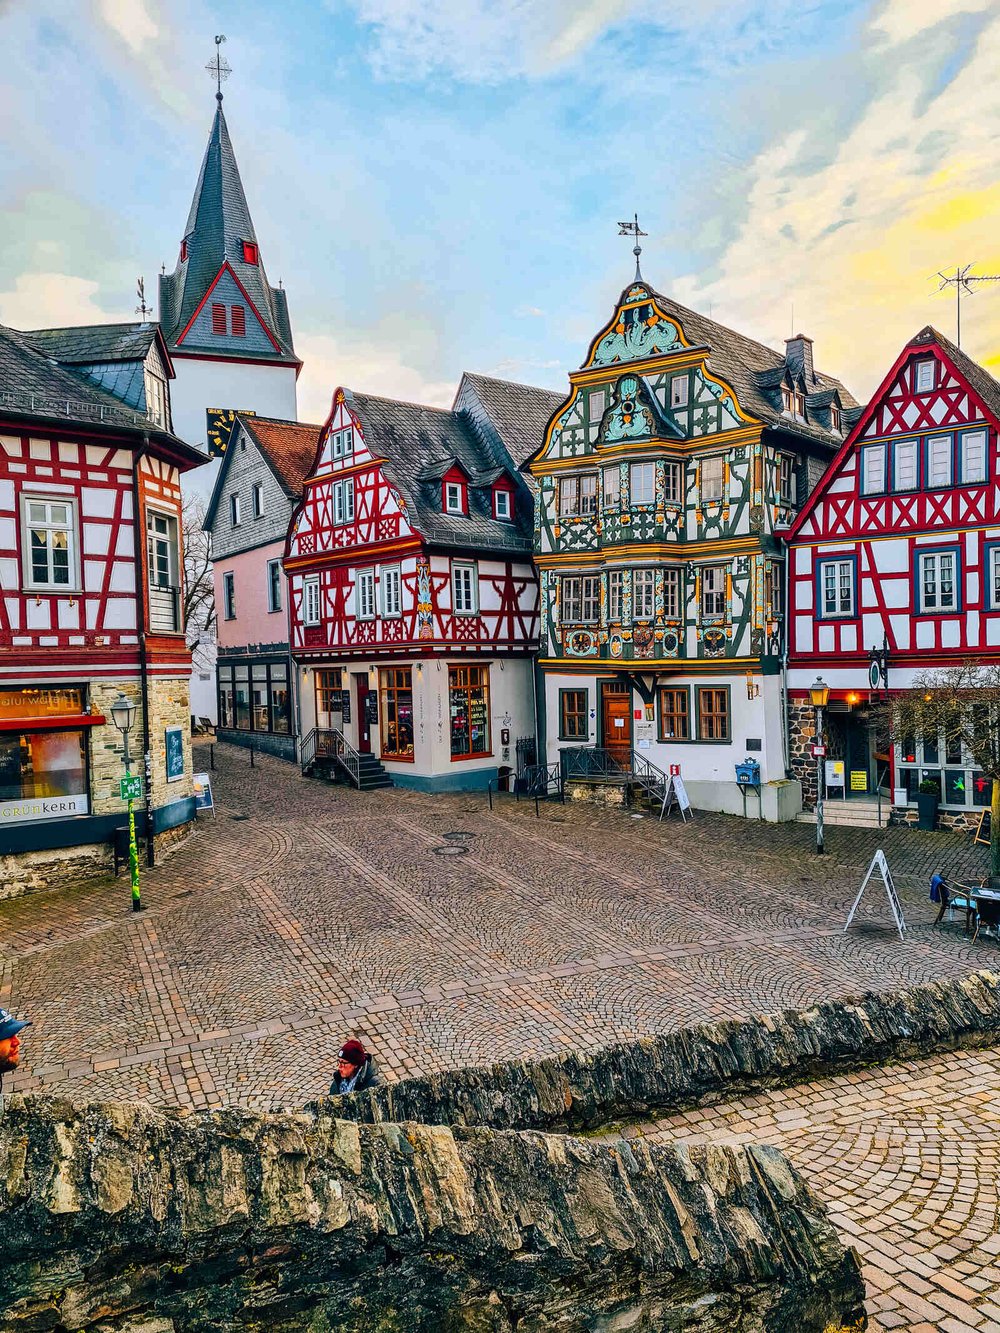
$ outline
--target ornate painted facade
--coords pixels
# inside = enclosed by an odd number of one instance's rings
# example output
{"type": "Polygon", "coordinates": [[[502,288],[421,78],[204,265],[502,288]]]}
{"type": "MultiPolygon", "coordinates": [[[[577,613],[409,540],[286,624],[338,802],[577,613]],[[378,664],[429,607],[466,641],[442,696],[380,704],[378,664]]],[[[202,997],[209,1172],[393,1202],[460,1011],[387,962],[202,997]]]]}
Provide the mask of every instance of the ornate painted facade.
{"type": "Polygon", "coordinates": [[[783,647],[783,556],[779,538],[838,446],[857,403],[839,382],[814,370],[810,339],[790,339],[784,356],[671,301],[638,280],[623,292],[610,322],[597,334],[530,467],[538,485],[535,546],[540,581],[541,663],[545,678],[549,754],[571,744],[604,746],[626,760],[637,749],[660,767],[679,764],[697,803],[707,808],[741,809],[733,765],[749,752],[760,761],[765,783],[786,778],[778,671],[783,647]]]}

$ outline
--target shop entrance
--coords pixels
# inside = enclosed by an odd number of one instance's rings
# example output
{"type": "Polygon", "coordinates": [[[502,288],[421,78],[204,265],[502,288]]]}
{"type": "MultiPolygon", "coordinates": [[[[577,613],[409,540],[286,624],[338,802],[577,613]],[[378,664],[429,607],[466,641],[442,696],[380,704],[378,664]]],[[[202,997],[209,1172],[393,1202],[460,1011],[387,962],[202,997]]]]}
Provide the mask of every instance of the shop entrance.
{"type": "Polygon", "coordinates": [[[370,725],[368,710],[368,697],[370,690],[367,673],[356,673],[354,677],[356,690],[358,751],[363,754],[371,753],[370,725]]]}
{"type": "Polygon", "coordinates": [[[631,768],[632,754],[631,691],[629,684],[618,681],[607,681],[602,683],[602,735],[604,748],[625,768],[631,768]]]}

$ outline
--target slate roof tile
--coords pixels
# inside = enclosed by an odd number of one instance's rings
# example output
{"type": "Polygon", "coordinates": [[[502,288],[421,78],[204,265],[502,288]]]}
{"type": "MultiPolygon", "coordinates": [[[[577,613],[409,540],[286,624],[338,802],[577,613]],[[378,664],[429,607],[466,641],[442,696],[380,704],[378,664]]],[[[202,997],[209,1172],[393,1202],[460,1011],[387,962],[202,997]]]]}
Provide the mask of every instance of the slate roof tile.
{"type": "Polygon", "coordinates": [[[152,322],[92,325],[24,331],[21,336],[43,355],[54,359],[63,364],[79,364],[118,361],[144,360],[156,338],[158,325],[152,322]]]}

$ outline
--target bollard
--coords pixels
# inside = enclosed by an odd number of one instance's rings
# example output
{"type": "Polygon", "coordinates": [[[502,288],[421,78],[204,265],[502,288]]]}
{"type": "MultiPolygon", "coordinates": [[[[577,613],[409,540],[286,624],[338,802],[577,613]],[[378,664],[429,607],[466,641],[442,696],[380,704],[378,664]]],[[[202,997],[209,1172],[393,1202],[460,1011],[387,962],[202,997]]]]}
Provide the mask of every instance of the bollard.
{"type": "Polygon", "coordinates": [[[250,764],[251,768],[255,768],[254,755],[254,748],[251,742],[249,749],[250,751],[250,764]]]}
{"type": "Polygon", "coordinates": [[[211,770],[215,771],[214,747],[214,743],[210,743],[210,766],[211,770]]]}

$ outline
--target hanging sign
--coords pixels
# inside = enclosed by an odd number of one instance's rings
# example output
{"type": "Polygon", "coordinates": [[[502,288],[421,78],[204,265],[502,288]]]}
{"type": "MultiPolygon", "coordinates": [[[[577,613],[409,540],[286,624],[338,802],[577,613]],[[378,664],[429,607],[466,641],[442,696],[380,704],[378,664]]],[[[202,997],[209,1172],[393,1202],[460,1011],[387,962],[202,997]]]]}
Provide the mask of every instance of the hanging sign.
{"type": "Polygon", "coordinates": [[[879,849],[875,853],[865,878],[850,911],[844,929],[845,933],[851,924],[866,888],[876,869],[881,875],[893,918],[901,940],[904,939],[905,923],[897,892],[883,851],[879,849]]]}
{"type": "Polygon", "coordinates": [[[826,754],[826,745],[813,745],[811,748],[812,757],[817,758],[824,758],[826,754]]]}

